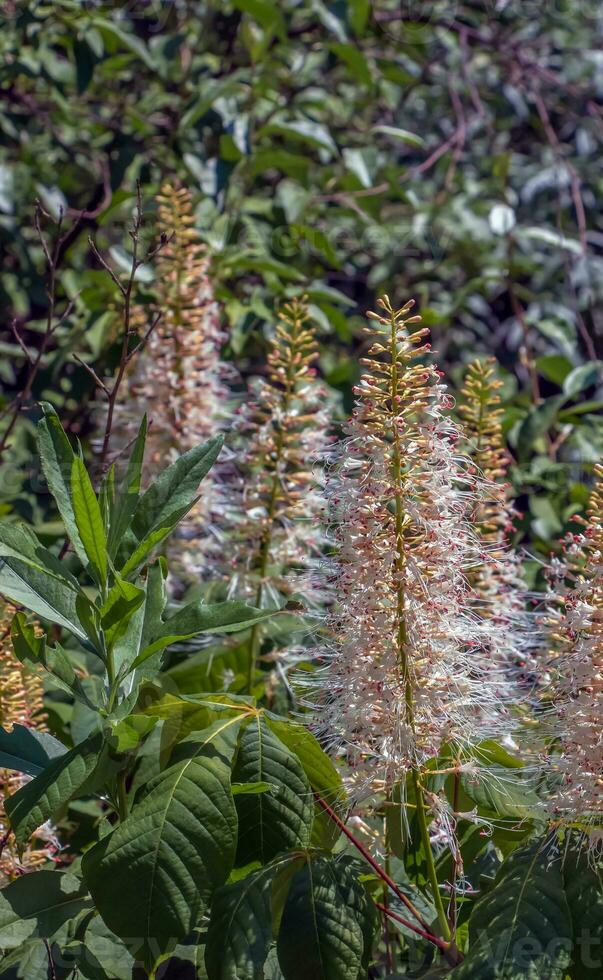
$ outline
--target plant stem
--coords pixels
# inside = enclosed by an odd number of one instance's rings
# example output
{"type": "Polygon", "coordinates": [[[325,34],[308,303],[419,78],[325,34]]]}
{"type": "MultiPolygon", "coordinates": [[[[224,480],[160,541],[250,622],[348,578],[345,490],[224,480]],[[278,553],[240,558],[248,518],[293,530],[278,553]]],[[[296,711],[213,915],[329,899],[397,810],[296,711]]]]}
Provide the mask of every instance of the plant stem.
{"type": "MultiPolygon", "coordinates": [[[[404,534],[405,517],[403,503],[403,494],[404,484],[399,434],[397,425],[398,371],[397,323],[396,316],[392,312],[390,337],[391,347],[391,385],[390,389],[393,445],[392,478],[395,496],[395,519],[396,553],[395,565],[397,601],[397,640],[399,660],[404,686],[407,722],[414,732],[414,717],[413,694],[407,651],[407,628],[405,614],[405,598],[404,579],[406,568],[406,560],[404,534]]],[[[419,828],[427,863],[428,878],[443,938],[447,943],[452,938],[439,887],[431,845],[419,769],[413,765],[411,772],[416,798],[416,805],[419,828]]]]}

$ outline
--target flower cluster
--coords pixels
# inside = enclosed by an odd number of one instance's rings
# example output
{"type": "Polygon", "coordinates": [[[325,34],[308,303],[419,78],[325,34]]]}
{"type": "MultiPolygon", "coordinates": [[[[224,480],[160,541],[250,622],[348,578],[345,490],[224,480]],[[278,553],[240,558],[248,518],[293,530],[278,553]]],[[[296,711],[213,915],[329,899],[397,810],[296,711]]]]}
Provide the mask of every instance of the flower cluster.
{"type": "Polygon", "coordinates": [[[326,690],[322,712],[325,732],[347,746],[347,758],[356,766],[382,767],[385,777],[400,778],[400,771],[422,765],[449,741],[462,745],[508,729],[505,676],[498,655],[501,627],[495,616],[484,615],[485,598],[477,595],[468,578],[472,570],[496,560],[474,529],[473,518],[488,498],[480,474],[458,450],[460,430],[450,417],[451,400],[435,367],[425,363],[428,330],[415,327],[421,317],[409,315],[413,302],[396,311],[386,296],[380,302],[382,312],[369,314],[379,331],[363,363],[368,368],[356,390],[356,408],[336,453],[328,487],[337,555],[333,583],[338,602],[329,622],[334,637],[323,679],[326,690]]]}
{"type": "MultiPolygon", "coordinates": [[[[150,476],[172,458],[215,435],[224,426],[230,394],[226,385],[228,366],[221,360],[220,351],[226,339],[209,274],[209,259],[195,229],[191,196],[188,190],[166,183],[158,196],[158,228],[167,243],[158,251],[154,314],[160,317],[145,346],[132,362],[132,369],[117,406],[114,443],[125,445],[133,439],[143,413],[147,414],[149,421],[146,455],[147,472],[150,476]]],[[[199,571],[200,557],[206,550],[199,540],[207,538],[212,514],[222,506],[215,472],[205,486],[205,493],[181,529],[183,537],[193,543],[179,544],[173,549],[172,564],[184,578],[191,578],[199,571]]],[[[143,334],[148,329],[143,309],[136,307],[133,318],[143,334]]]]}
{"type": "Polygon", "coordinates": [[[594,845],[603,846],[603,466],[596,469],[597,482],[591,494],[583,533],[571,536],[566,543],[564,560],[556,563],[549,624],[551,642],[555,733],[560,736],[560,752],[553,760],[559,781],[550,804],[554,819],[576,824],[587,830],[594,845]]]}
{"type": "Polygon", "coordinates": [[[503,433],[500,391],[502,384],[496,377],[494,359],[476,359],[469,365],[461,392],[458,413],[462,421],[464,448],[483,479],[483,494],[477,504],[473,521],[489,558],[471,570],[469,577],[478,594],[484,598],[488,615],[492,616],[502,628],[498,637],[500,655],[506,659],[515,681],[525,689],[534,687],[538,682],[537,636],[534,623],[526,611],[526,590],[520,555],[510,546],[516,514],[510,494],[508,475],[510,460],[503,433]]]}
{"type": "MultiPolygon", "coordinates": [[[[38,672],[21,664],[14,656],[10,638],[11,621],[15,610],[9,606],[5,606],[0,617],[0,725],[6,730],[11,731],[15,723],[43,731],[45,717],[44,713],[42,679],[38,672]]],[[[36,869],[54,856],[59,846],[51,826],[45,824],[36,831],[27,847],[20,854],[8,830],[8,823],[4,813],[3,800],[17,791],[28,781],[29,777],[11,770],[0,769],[0,835],[3,845],[0,855],[0,885],[4,886],[9,881],[28,871],[36,869]]]]}
{"type": "Polygon", "coordinates": [[[231,579],[231,590],[254,601],[257,606],[281,605],[281,596],[289,594],[297,582],[296,573],[306,572],[325,547],[320,518],[322,503],[317,475],[317,460],[326,448],[328,424],[328,397],[315,372],[314,363],[318,355],[315,333],[309,321],[307,306],[303,300],[296,299],[282,307],[267,356],[268,376],[258,382],[235,422],[234,446],[238,465],[238,483],[231,488],[237,511],[233,524],[233,550],[228,563],[222,566],[222,573],[231,579]]]}

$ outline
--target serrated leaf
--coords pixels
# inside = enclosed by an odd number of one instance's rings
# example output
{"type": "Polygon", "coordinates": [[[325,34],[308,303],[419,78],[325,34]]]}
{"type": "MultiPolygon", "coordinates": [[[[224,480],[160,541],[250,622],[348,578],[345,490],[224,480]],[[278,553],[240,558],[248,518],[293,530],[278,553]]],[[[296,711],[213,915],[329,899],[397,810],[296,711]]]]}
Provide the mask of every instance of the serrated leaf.
{"type": "Polygon", "coordinates": [[[15,724],[10,732],[0,727],[0,767],[36,776],[40,773],[55,759],[65,754],[67,750],[56,738],[49,734],[15,724]]]}
{"type": "Polygon", "coordinates": [[[292,878],[280,925],[277,943],[278,960],[285,980],[350,980],[360,975],[364,953],[365,938],[363,929],[349,905],[350,889],[362,888],[349,864],[322,858],[313,861],[309,860],[292,878]]]}
{"type": "Polygon", "coordinates": [[[88,562],[88,557],[79,533],[75,516],[71,494],[71,486],[72,466],[75,455],[54,408],[48,403],[42,401],[41,405],[44,415],[37,426],[37,435],[38,449],[44,475],[62,518],[68,535],[78,556],[84,565],[88,562]]]}
{"type": "Polygon", "coordinates": [[[0,891],[0,946],[3,950],[17,948],[31,938],[50,939],[62,925],[91,905],[86,889],[74,875],[53,870],[41,870],[21,876],[0,891]]]}
{"type": "Polygon", "coordinates": [[[16,839],[20,844],[24,844],[32,834],[34,830],[55,814],[81,787],[96,767],[102,743],[102,736],[97,732],[68,752],[51,761],[42,772],[11,796],[5,799],[5,809],[16,839]]]}
{"type": "Polygon", "coordinates": [[[264,864],[283,851],[306,847],[310,839],[314,808],[311,789],[299,760],[269,729],[263,717],[259,716],[250,721],[241,731],[236,761],[232,776],[234,783],[268,783],[273,788],[270,793],[236,797],[235,801],[239,820],[239,837],[237,851],[237,863],[243,865],[257,859],[264,864]]]}
{"type": "Polygon", "coordinates": [[[143,798],[135,804],[126,820],[83,856],[83,872],[95,902],[107,926],[123,940],[138,936],[136,953],[152,966],[159,954],[167,951],[195,927],[213,891],[225,881],[233,864],[236,845],[237,817],[230,789],[230,769],[240,719],[226,718],[178,746],[169,766],[147,784],[143,798]]]}
{"type": "Polygon", "coordinates": [[[99,504],[84,463],[79,457],[74,457],[72,462],[71,485],[71,491],[74,513],[77,529],[85,551],[99,585],[105,583],[107,572],[107,546],[104,526],[99,504]]]}
{"type": "Polygon", "coordinates": [[[600,954],[603,949],[603,866],[583,849],[584,842],[578,842],[583,845],[580,851],[570,850],[564,854],[562,871],[567,901],[572,921],[574,938],[571,965],[568,972],[573,980],[598,980],[601,974],[600,954]]]}
{"type": "Polygon", "coordinates": [[[251,873],[238,882],[226,885],[217,890],[212,901],[210,922],[206,939],[205,962],[208,980],[263,980],[264,974],[263,968],[271,944],[272,930],[271,894],[275,867],[267,867],[251,873]]]}
{"type": "Polygon", "coordinates": [[[560,857],[549,854],[545,840],[539,839],[515,850],[502,866],[491,889],[476,905],[469,922],[470,947],[466,960],[450,974],[457,980],[541,980],[563,980],[569,961],[572,933],[571,917],[564,889],[560,857]]]}
{"type": "MultiPolygon", "coordinates": [[[[281,719],[267,712],[266,719],[268,727],[289,749],[299,760],[313,791],[321,796],[336,810],[346,801],[346,794],[342,778],[329,756],[324,751],[315,737],[304,726],[286,719],[281,719]]],[[[312,835],[313,841],[323,847],[331,848],[340,836],[340,831],[322,808],[316,806],[312,835]]]]}

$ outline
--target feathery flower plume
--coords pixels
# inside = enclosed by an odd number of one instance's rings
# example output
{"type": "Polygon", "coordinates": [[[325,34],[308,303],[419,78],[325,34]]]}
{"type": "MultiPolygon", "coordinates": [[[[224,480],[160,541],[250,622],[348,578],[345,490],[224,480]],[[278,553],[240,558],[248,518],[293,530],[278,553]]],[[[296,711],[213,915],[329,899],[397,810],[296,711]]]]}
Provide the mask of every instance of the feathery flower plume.
{"type": "Polygon", "coordinates": [[[603,849],[603,465],[594,468],[597,481],[591,493],[583,532],[569,537],[566,542],[564,559],[555,563],[550,624],[551,628],[554,718],[559,740],[560,755],[552,759],[559,780],[550,804],[552,816],[555,820],[576,825],[587,832],[593,847],[603,849]]]}
{"type": "MultiPolygon", "coordinates": [[[[0,725],[6,730],[11,731],[15,723],[40,730],[44,730],[44,712],[42,678],[38,672],[20,663],[13,654],[10,636],[11,621],[15,611],[13,607],[5,605],[0,616],[0,725]]],[[[0,852],[0,886],[28,871],[34,870],[52,858],[59,847],[52,829],[48,824],[39,828],[21,855],[9,833],[9,826],[4,810],[3,799],[13,794],[29,780],[28,776],[10,770],[0,769],[0,836],[4,845],[0,852]]]]}
{"type": "Polygon", "coordinates": [[[503,385],[495,376],[495,358],[476,360],[469,365],[462,388],[458,412],[463,424],[464,448],[484,479],[483,494],[473,515],[473,521],[490,560],[479,563],[469,574],[469,579],[478,594],[485,599],[487,611],[503,628],[499,653],[506,658],[515,680],[523,686],[535,684],[538,674],[534,652],[536,631],[526,611],[526,588],[519,555],[511,546],[510,537],[514,530],[514,519],[517,515],[511,499],[508,472],[510,460],[503,433],[499,391],[503,385]]]}
{"type": "Polygon", "coordinates": [[[509,730],[504,673],[497,657],[501,629],[495,617],[483,614],[484,598],[477,595],[467,579],[472,570],[494,560],[472,527],[473,515],[484,499],[483,479],[456,448],[462,432],[448,415],[452,402],[435,367],[422,361],[430,350],[427,330],[414,327],[421,317],[409,315],[414,301],[395,311],[386,295],[379,303],[382,313],[369,313],[378,333],[363,363],[368,368],[356,390],[356,408],[348,424],[346,437],[337,449],[328,488],[338,551],[333,583],[338,605],[329,620],[335,639],[321,683],[325,685],[322,728],[337,744],[346,744],[348,760],[357,772],[364,763],[372,777],[379,767],[386,783],[405,770],[415,771],[449,742],[462,746],[509,730]]]}
{"type": "MultiPolygon", "coordinates": [[[[187,189],[166,183],[158,196],[158,228],[168,241],[157,255],[156,300],[155,312],[162,316],[143,349],[132,361],[132,370],[116,410],[114,446],[125,446],[134,438],[143,413],[147,413],[150,425],[145,456],[147,473],[150,477],[173,458],[214,435],[223,426],[230,395],[226,383],[227,367],[219,356],[226,338],[209,276],[209,259],[195,229],[191,196],[187,189]]],[[[181,529],[182,536],[196,544],[174,545],[173,552],[178,571],[187,579],[198,574],[199,556],[205,549],[198,542],[199,537],[206,538],[210,515],[221,506],[215,471],[204,485],[203,496],[181,529]]],[[[145,315],[141,308],[135,308],[133,316],[143,334],[146,328],[145,315]]]]}
{"type": "Polygon", "coordinates": [[[276,598],[272,590],[275,586],[286,593],[291,590],[285,579],[277,582],[279,571],[287,572],[291,567],[303,568],[307,555],[320,553],[323,539],[316,516],[322,502],[317,493],[314,465],[324,445],[327,420],[324,388],[317,378],[314,366],[318,353],[314,329],[309,322],[307,306],[303,300],[294,300],[279,311],[277,325],[267,353],[268,377],[256,385],[255,398],[244,407],[237,425],[238,435],[247,448],[241,461],[241,512],[236,534],[239,545],[235,552],[233,566],[244,590],[255,595],[259,605],[270,603],[276,598]]]}
{"type": "MultiPolygon", "coordinates": [[[[231,536],[228,557],[213,569],[230,581],[229,592],[251,600],[259,607],[281,606],[283,598],[299,587],[300,575],[306,578],[325,544],[320,518],[323,502],[318,490],[315,465],[326,446],[328,423],[328,395],[317,378],[314,366],[318,353],[315,335],[304,300],[295,299],[282,307],[267,356],[268,376],[255,385],[252,399],[243,406],[235,423],[234,445],[238,471],[237,483],[230,488],[233,511],[230,517],[231,536]]],[[[253,676],[261,633],[254,628],[251,639],[250,680],[253,676]]]]}

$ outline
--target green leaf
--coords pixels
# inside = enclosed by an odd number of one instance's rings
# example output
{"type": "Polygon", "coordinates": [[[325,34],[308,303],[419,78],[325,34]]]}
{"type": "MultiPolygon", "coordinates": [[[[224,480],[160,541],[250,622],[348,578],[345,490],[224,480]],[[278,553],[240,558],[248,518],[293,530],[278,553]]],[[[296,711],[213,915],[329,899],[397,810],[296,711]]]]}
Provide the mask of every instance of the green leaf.
{"type": "Polygon", "coordinates": [[[55,500],[70,539],[77,554],[83,564],[87,564],[88,557],[79,533],[75,516],[71,494],[72,465],[75,455],[53,407],[48,403],[42,401],[41,405],[44,415],[37,426],[37,435],[38,449],[43,471],[50,490],[55,500]]]}
{"type": "Polygon", "coordinates": [[[126,581],[116,574],[115,583],[111,589],[100,611],[101,615],[101,625],[104,631],[107,648],[112,649],[116,642],[125,632],[132,616],[145,600],[145,590],[126,581]]]}
{"type": "Polygon", "coordinates": [[[283,851],[306,847],[309,843],[314,810],[312,793],[303,769],[297,757],[269,730],[263,717],[259,716],[250,721],[241,731],[236,762],[232,776],[234,783],[269,783],[273,788],[271,793],[237,796],[235,800],[239,821],[239,837],[237,851],[237,864],[244,865],[257,859],[264,864],[283,851]]]}
{"type": "Polygon", "coordinates": [[[150,642],[141,652],[132,665],[136,668],[154,653],[174,643],[183,641],[205,632],[218,633],[230,633],[249,627],[275,615],[275,610],[260,610],[239,601],[225,601],[220,603],[206,604],[199,602],[190,603],[158,626],[152,633],[150,642]]]}
{"type": "Polygon", "coordinates": [[[50,939],[60,927],[91,905],[86,889],[74,875],[53,870],[40,870],[17,878],[0,891],[0,947],[5,950],[19,947],[28,940],[33,938],[50,939]]]}
{"type": "Polygon", "coordinates": [[[349,862],[319,858],[313,861],[309,860],[293,877],[281,920],[277,944],[278,960],[285,980],[356,980],[360,974],[364,955],[365,937],[363,928],[350,905],[350,894],[362,888],[349,862]]]}
{"type": "Polygon", "coordinates": [[[86,467],[80,458],[74,456],[72,464],[71,491],[75,519],[80,538],[99,585],[104,584],[107,574],[107,545],[104,526],[99,504],[91,483],[86,467]]]}
{"type": "Polygon", "coordinates": [[[601,378],[601,369],[603,366],[602,362],[596,361],[576,367],[566,376],[563,382],[563,390],[566,396],[571,397],[597,384],[601,378]]]}
{"type": "MultiPolygon", "coordinates": [[[[346,800],[346,794],[342,778],[329,756],[324,752],[316,738],[302,725],[266,713],[267,726],[290,750],[299,760],[313,791],[321,796],[337,811],[346,800]]],[[[314,842],[325,848],[331,848],[340,836],[340,832],[324,810],[317,806],[315,810],[314,826],[312,836],[314,842]]]]}
{"type": "Polygon", "coordinates": [[[425,144],[424,139],[419,135],[404,129],[388,125],[378,125],[373,127],[373,132],[389,136],[394,139],[422,149],[425,144]]]}
{"type": "Polygon", "coordinates": [[[0,727],[0,767],[36,776],[44,770],[53,760],[66,753],[65,747],[50,734],[16,724],[10,732],[0,727]]]}
{"type": "Polygon", "coordinates": [[[240,795],[250,795],[261,794],[269,792],[270,793],[277,789],[273,784],[263,781],[258,782],[236,782],[231,784],[231,789],[233,796],[240,795]]]}
{"type": "Polygon", "coordinates": [[[137,570],[142,563],[146,560],[148,556],[160,543],[164,541],[181,520],[188,512],[190,508],[186,506],[181,508],[166,515],[159,526],[150,531],[133,550],[121,568],[121,576],[127,577],[137,570]]]}
{"type": "MultiPolygon", "coordinates": [[[[574,939],[571,965],[569,971],[572,980],[599,980],[601,973],[601,953],[603,949],[603,870],[601,862],[597,862],[582,849],[577,852],[569,849],[563,856],[563,876],[566,896],[572,920],[574,939]]],[[[584,846],[584,842],[580,841],[577,847],[584,846]]]]}
{"type": "Polygon", "coordinates": [[[21,605],[38,615],[68,629],[81,639],[86,639],[87,634],[76,611],[79,593],[51,574],[15,558],[0,558],[0,592],[18,605],[21,605]]]}
{"type": "Polygon", "coordinates": [[[537,794],[527,781],[509,773],[507,767],[493,765],[473,773],[461,773],[460,784],[464,792],[480,809],[496,816],[516,820],[521,820],[529,818],[542,819],[542,806],[537,794]]]}
{"type": "Polygon", "coordinates": [[[267,867],[251,873],[241,880],[218,889],[212,901],[210,922],[206,941],[205,962],[208,980],[263,980],[264,973],[263,969],[272,939],[272,920],[271,897],[275,867],[267,867]]]}
{"type": "Polygon", "coordinates": [[[129,458],[126,472],[114,510],[111,521],[108,539],[108,552],[114,558],[125,534],[128,530],[140,497],[140,491],[144,453],[148,426],[146,413],[142,419],[136,439],[129,458]]]}
{"type": "Polygon", "coordinates": [[[5,800],[5,808],[17,841],[22,845],[26,842],[35,829],[51,817],[78,792],[80,788],[96,767],[102,743],[102,735],[95,733],[70,751],[51,761],[39,775],[5,800]]]}
{"type": "Polygon", "coordinates": [[[73,667],[68,654],[58,643],[51,647],[47,647],[47,640],[45,636],[37,636],[33,625],[28,623],[23,613],[17,613],[13,618],[11,625],[11,640],[15,655],[22,663],[32,665],[41,665],[50,673],[55,684],[68,693],[73,695],[85,703],[91,708],[95,707],[89,700],[73,667]]]}
{"type": "Polygon", "coordinates": [[[469,922],[470,945],[467,959],[451,974],[457,980],[540,980],[563,980],[569,960],[572,932],[571,917],[563,885],[562,862],[558,855],[548,853],[546,840],[538,839],[515,850],[502,866],[491,889],[477,902],[469,922]]]}
{"type": "Polygon", "coordinates": [[[217,458],[222,447],[223,437],[219,435],[205,443],[195,447],[184,454],[164,470],[139,500],[132,522],[132,528],[138,540],[142,541],[148,534],[164,526],[165,519],[180,511],[184,513],[192,507],[197,495],[199,485],[217,458]]]}
{"type": "Polygon", "coordinates": [[[536,407],[532,408],[521,424],[518,432],[517,441],[518,452],[524,458],[532,448],[535,442],[546,434],[555,422],[557,414],[566,399],[566,395],[557,395],[547,399],[536,407]]]}
{"type": "Polygon", "coordinates": [[[147,784],[143,798],[135,804],[126,820],[83,856],[83,871],[95,902],[108,927],[123,939],[137,938],[138,949],[132,951],[151,965],[159,953],[167,951],[195,927],[213,891],[227,879],[234,860],[237,830],[237,817],[230,789],[230,769],[240,719],[226,718],[177,746],[170,765],[147,784]]]}
{"type": "Polygon", "coordinates": [[[124,753],[130,751],[138,746],[145,737],[153,728],[157,722],[157,717],[141,714],[131,714],[114,726],[110,739],[112,749],[119,753],[124,753]]]}
{"type": "Polygon", "coordinates": [[[77,580],[66,568],[64,563],[42,545],[32,530],[25,524],[12,524],[0,523],[0,556],[16,558],[40,572],[52,576],[67,586],[77,591],[79,587],[77,580]]]}

